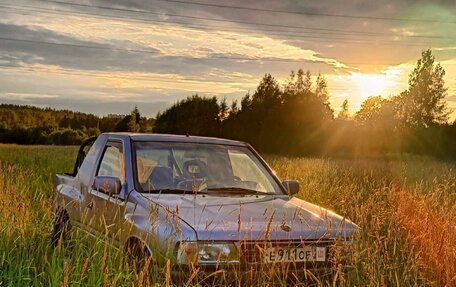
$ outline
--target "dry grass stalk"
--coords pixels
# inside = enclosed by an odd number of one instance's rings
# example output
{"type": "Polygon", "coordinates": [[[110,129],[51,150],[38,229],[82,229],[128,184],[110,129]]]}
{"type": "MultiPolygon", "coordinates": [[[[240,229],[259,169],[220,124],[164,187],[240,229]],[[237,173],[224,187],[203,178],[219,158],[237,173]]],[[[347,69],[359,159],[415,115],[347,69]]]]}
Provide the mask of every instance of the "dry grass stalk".
{"type": "Polygon", "coordinates": [[[80,280],[82,281],[84,274],[88,267],[90,261],[90,257],[87,257],[84,262],[81,272],[80,276],[80,280]]]}
{"type": "Polygon", "coordinates": [[[64,287],[68,287],[69,285],[69,271],[68,264],[66,261],[64,264],[64,275],[62,284],[59,286],[64,287]]]}
{"type": "Polygon", "coordinates": [[[171,271],[170,260],[168,259],[166,263],[165,278],[165,286],[168,287],[170,286],[171,278],[171,271]]]}
{"type": "Polygon", "coordinates": [[[439,286],[456,286],[456,226],[454,223],[456,219],[455,213],[452,214],[435,208],[431,208],[425,200],[406,192],[400,192],[395,196],[397,209],[397,215],[406,231],[408,239],[413,248],[419,255],[420,264],[428,275],[438,282],[439,286]]]}

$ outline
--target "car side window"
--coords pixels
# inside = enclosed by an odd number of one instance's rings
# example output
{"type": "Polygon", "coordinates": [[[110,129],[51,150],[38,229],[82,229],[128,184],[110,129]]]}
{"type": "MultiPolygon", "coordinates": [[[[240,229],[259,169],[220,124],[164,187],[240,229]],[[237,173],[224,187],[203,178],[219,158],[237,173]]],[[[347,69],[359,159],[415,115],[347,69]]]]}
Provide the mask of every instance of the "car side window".
{"type": "Polygon", "coordinates": [[[108,142],[106,145],[102,160],[101,161],[97,175],[104,176],[109,176],[118,177],[122,183],[125,181],[125,161],[122,146],[122,144],[117,142],[108,142]]]}
{"type": "Polygon", "coordinates": [[[102,137],[99,137],[93,144],[88,152],[79,168],[77,175],[83,185],[86,186],[90,185],[90,181],[96,169],[97,159],[98,155],[103,149],[105,145],[102,137]]]}

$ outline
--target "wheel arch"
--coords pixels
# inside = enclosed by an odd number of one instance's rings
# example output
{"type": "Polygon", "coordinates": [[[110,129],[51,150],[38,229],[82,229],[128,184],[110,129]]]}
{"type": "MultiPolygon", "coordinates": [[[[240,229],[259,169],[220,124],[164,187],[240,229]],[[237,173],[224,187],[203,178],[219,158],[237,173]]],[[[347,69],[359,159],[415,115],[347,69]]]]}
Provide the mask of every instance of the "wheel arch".
{"type": "Polygon", "coordinates": [[[63,220],[69,222],[70,222],[70,215],[66,208],[61,206],[58,206],[55,211],[54,216],[54,223],[55,223],[59,222],[63,220]]]}
{"type": "Polygon", "coordinates": [[[142,239],[138,237],[133,235],[134,236],[130,236],[125,242],[123,247],[125,252],[128,252],[129,248],[137,246],[138,247],[144,247],[144,250],[147,251],[150,256],[153,256],[152,251],[149,245],[142,239]]]}

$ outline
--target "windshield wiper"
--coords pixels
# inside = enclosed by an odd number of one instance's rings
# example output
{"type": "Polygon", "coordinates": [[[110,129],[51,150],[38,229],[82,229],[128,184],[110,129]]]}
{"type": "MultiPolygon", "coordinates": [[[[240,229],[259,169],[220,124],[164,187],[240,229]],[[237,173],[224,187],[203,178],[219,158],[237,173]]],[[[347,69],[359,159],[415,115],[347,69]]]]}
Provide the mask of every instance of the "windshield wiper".
{"type": "Polygon", "coordinates": [[[147,193],[151,193],[166,194],[201,194],[206,192],[188,190],[178,189],[154,189],[152,190],[148,190],[147,193]]]}
{"type": "Polygon", "coordinates": [[[249,189],[240,187],[219,187],[217,188],[207,188],[208,192],[219,192],[231,194],[248,195],[262,195],[273,194],[271,193],[261,192],[253,189],[249,189]]]}

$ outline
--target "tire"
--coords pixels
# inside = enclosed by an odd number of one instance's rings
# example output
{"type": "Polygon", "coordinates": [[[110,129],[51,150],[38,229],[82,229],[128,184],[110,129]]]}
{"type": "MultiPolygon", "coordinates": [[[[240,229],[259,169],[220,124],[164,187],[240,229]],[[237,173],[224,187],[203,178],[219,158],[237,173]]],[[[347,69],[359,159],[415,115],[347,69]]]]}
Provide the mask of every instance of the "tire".
{"type": "Polygon", "coordinates": [[[53,224],[53,228],[51,238],[51,244],[53,248],[55,248],[60,244],[64,244],[68,243],[71,227],[70,220],[69,216],[67,212],[63,210],[64,211],[58,211],[55,216],[53,224]]]}
{"type": "Polygon", "coordinates": [[[126,258],[130,269],[137,274],[138,274],[146,268],[148,269],[152,266],[151,261],[151,255],[149,251],[143,243],[136,239],[132,239],[126,244],[125,249],[126,258]]]}

